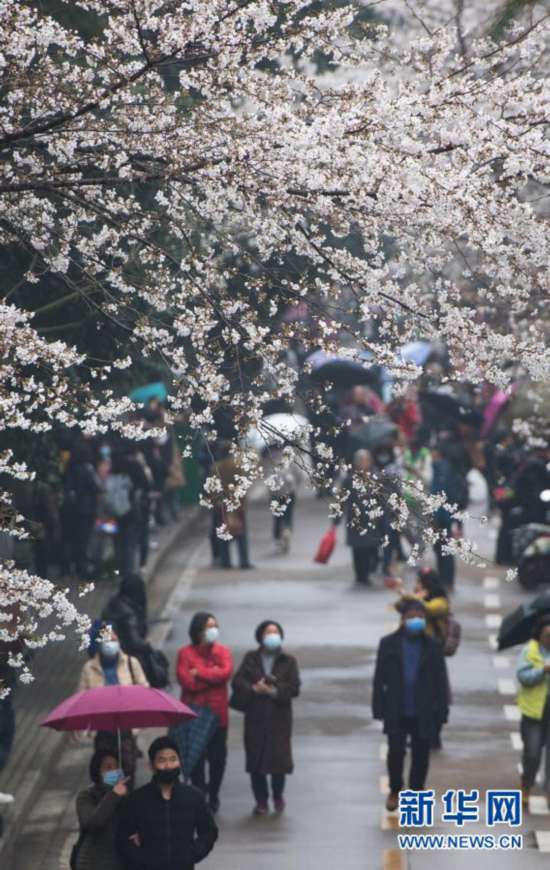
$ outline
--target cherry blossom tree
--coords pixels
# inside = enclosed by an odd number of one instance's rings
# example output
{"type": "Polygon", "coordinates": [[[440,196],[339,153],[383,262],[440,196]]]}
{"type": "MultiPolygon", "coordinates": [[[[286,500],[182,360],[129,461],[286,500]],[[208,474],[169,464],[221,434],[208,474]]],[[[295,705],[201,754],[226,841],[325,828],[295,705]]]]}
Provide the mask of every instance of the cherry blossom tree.
{"type": "MultiPolygon", "coordinates": [[[[0,71],[3,98],[0,110],[0,246],[19,265],[4,280],[0,310],[0,429],[44,432],[56,422],[95,432],[126,425],[131,404],[112,390],[111,375],[142,357],[162,360],[174,375],[170,409],[187,414],[191,426],[215,428],[216,412],[230,407],[241,474],[235,504],[262,470],[242,438],[262,420],[262,405],[273,395],[294,402],[298,376],[284,355],[290,339],[355,359],[362,350],[391,372],[397,394],[417,379],[420,370],[396,357],[396,348],[420,335],[446,343],[456,378],[506,387],[511,359],[537,384],[549,380],[548,291],[549,237],[546,216],[549,176],[547,57],[549,24],[544,7],[532,6],[493,41],[483,21],[449,3],[387,2],[372,3],[373,24],[350,28],[358,10],[292,0],[80,0],[36,5],[0,0],[0,71]],[[67,296],[95,313],[98,329],[113,330],[107,358],[92,359],[85,344],[46,336],[31,302],[33,287],[61,301],[67,296]],[[284,308],[305,301],[317,324],[313,337],[299,322],[282,322],[284,308]],[[317,52],[330,57],[330,70],[319,76],[312,61],[317,52]],[[377,340],[366,337],[373,310],[379,314],[377,340]],[[358,251],[343,243],[352,233],[362,240],[358,251]]],[[[0,610],[28,613],[30,598],[46,595],[43,581],[4,570],[0,582],[0,610]]],[[[320,475],[333,458],[313,427],[310,452],[312,473],[320,475]]],[[[55,603],[61,622],[80,624],[67,595],[55,603]]],[[[385,482],[371,480],[365,491],[375,517],[385,482]]],[[[6,473],[27,474],[5,450],[0,460],[6,473]]],[[[406,505],[397,499],[395,513],[406,522],[406,505]]],[[[213,498],[221,485],[210,479],[205,491],[213,498]]],[[[15,632],[28,631],[28,618],[20,616],[15,632]]],[[[437,503],[425,498],[426,517],[437,503]]]]}

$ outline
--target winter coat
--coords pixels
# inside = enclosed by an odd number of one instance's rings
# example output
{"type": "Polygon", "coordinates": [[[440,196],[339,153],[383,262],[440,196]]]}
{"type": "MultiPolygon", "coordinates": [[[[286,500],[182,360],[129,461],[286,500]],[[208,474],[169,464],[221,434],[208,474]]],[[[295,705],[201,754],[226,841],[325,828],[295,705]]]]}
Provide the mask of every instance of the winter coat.
{"type": "Polygon", "coordinates": [[[117,843],[120,854],[131,870],[191,870],[210,853],[218,836],[218,829],[201,792],[193,787],[177,783],[173,788],[170,800],[165,800],[156,782],[152,781],[129,796],[121,806],[118,816],[117,843]],[[140,846],[136,845],[130,838],[135,833],[139,834],[140,846]]]}
{"type": "Polygon", "coordinates": [[[364,502],[369,498],[352,486],[353,477],[348,475],[343,484],[343,490],[351,493],[346,502],[346,544],[353,549],[372,548],[378,548],[382,537],[380,529],[381,525],[379,518],[370,519],[368,515],[368,509],[364,502]],[[366,533],[362,534],[365,529],[366,533]]]}
{"type": "Polygon", "coordinates": [[[550,662],[550,656],[541,646],[538,640],[532,638],[521,651],[516,674],[520,685],[517,695],[518,706],[523,716],[540,721],[543,717],[548,698],[549,680],[544,668],[546,664],[550,662]]]}
{"type": "Polygon", "coordinates": [[[247,772],[278,775],[289,774],[293,772],[293,762],[291,746],[292,718],[291,700],[299,695],[300,681],[297,663],[294,657],[282,652],[275,659],[271,676],[273,677],[277,691],[274,697],[253,693],[252,686],[266,675],[263,666],[261,648],[246,654],[232,682],[233,690],[246,707],[245,713],[244,736],[247,772]]]}
{"type": "Polygon", "coordinates": [[[69,462],[64,479],[64,512],[69,515],[74,512],[80,515],[95,516],[97,512],[99,494],[101,490],[101,482],[92,464],[87,462],[69,462]]]}
{"type": "MultiPolygon", "coordinates": [[[[378,648],[373,685],[372,709],[374,718],[384,721],[384,733],[389,734],[399,731],[404,699],[402,638],[404,630],[401,626],[398,630],[382,638],[378,648]]],[[[416,704],[418,712],[418,721],[419,735],[425,738],[431,737],[439,724],[447,721],[448,713],[448,684],[446,668],[441,643],[425,635],[421,638],[422,648],[419,664],[416,686],[416,704]]]]}
{"type": "Polygon", "coordinates": [[[230,649],[217,643],[211,645],[203,644],[185,646],[179,650],[177,665],[177,678],[182,689],[181,698],[183,703],[207,707],[218,716],[220,727],[226,728],[228,724],[228,684],[233,671],[233,663],[230,649]],[[190,672],[194,669],[198,671],[198,676],[193,676],[190,672]]]}
{"type": "MultiPolygon", "coordinates": [[[[130,657],[122,652],[119,655],[117,666],[117,674],[119,685],[130,685],[135,684],[145,686],[149,686],[140,663],[136,658],[131,657],[131,668],[130,665],[130,657]]],[[[99,652],[85,663],[82,669],[80,677],[78,691],[100,687],[105,685],[105,676],[102,668],[99,652]]]]}
{"type": "Polygon", "coordinates": [[[96,784],[78,793],[76,804],[76,809],[81,832],[85,834],[84,838],[78,851],[77,870],[122,870],[123,866],[116,847],[115,832],[115,819],[117,810],[124,799],[116,794],[111,790],[96,784]]]}

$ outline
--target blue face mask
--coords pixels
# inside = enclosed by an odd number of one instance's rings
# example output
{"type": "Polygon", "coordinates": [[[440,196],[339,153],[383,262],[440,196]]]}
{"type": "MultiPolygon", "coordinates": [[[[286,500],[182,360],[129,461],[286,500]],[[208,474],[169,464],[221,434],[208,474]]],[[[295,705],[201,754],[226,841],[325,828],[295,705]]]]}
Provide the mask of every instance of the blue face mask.
{"type": "Polygon", "coordinates": [[[407,631],[411,634],[419,634],[425,631],[426,625],[426,621],[424,617],[413,617],[405,620],[405,626],[407,631]]]}
{"type": "Polygon", "coordinates": [[[113,788],[123,777],[123,773],[121,769],[115,769],[113,770],[108,770],[102,774],[103,783],[108,787],[113,788]]]}
{"type": "Polygon", "coordinates": [[[267,634],[263,639],[263,645],[266,650],[270,652],[274,652],[279,650],[282,645],[282,637],[278,634],[267,634]]]}

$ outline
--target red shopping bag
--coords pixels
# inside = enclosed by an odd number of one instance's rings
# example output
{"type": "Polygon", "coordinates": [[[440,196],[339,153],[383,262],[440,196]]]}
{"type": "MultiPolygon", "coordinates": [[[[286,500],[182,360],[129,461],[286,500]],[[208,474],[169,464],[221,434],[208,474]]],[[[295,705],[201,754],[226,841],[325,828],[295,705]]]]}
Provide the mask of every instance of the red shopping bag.
{"type": "Polygon", "coordinates": [[[314,561],[321,564],[327,564],[336,544],[336,528],[332,525],[322,536],[318,549],[314,557],[314,561]]]}

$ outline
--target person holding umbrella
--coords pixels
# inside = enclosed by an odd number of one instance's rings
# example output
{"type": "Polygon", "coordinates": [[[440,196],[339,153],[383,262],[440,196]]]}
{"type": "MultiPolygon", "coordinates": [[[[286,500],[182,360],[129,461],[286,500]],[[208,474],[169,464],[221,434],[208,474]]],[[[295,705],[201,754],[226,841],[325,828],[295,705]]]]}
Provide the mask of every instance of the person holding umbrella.
{"type": "Polygon", "coordinates": [[[545,752],[545,765],[544,788],[547,802],[550,809],[550,710],[549,691],[550,669],[550,613],[539,619],[532,637],[520,653],[516,674],[519,684],[517,703],[522,715],[520,729],[523,742],[522,772],[522,802],[527,805],[531,788],[534,784],[540,766],[543,748],[545,752]]]}
{"type": "Polygon", "coordinates": [[[252,789],[256,803],[253,813],[258,816],[267,815],[269,794],[267,776],[271,775],[271,786],[275,812],[280,813],[285,810],[284,792],[286,775],[292,773],[293,767],[291,744],[292,718],[292,700],[300,694],[300,680],[296,659],[282,650],[284,633],[280,624],[272,620],[265,620],[257,628],[254,636],[259,646],[246,654],[232,682],[233,693],[231,702],[232,706],[245,714],[244,738],[246,755],[246,770],[250,775],[252,789]]]}
{"type": "Polygon", "coordinates": [[[181,700],[199,714],[206,742],[195,765],[191,771],[191,782],[208,796],[211,811],[215,813],[219,808],[219,793],[226,765],[228,717],[228,684],[234,668],[230,649],[218,642],[219,634],[218,622],[213,614],[201,611],[194,614],[189,627],[190,644],[178,650],[177,677],[181,687],[181,700]],[[205,772],[207,760],[209,767],[209,781],[207,786],[205,772]],[[201,715],[204,708],[211,713],[210,717],[201,715]],[[215,718],[214,728],[209,723],[215,718]]]}
{"type": "Polygon", "coordinates": [[[218,828],[207,806],[204,796],[199,790],[180,782],[181,762],[176,743],[168,737],[158,737],[149,747],[149,757],[152,773],[151,782],[134,792],[122,805],[118,816],[117,847],[124,862],[131,867],[146,870],[191,870],[210,853],[218,837],[218,828]]]}
{"type": "Polygon", "coordinates": [[[95,751],[90,761],[90,772],[91,786],[79,792],[76,802],[76,808],[80,829],[80,835],[73,852],[74,870],[122,870],[123,866],[116,845],[115,833],[116,827],[116,815],[122,800],[128,795],[128,786],[118,759],[110,750],[101,749],[95,751]]]}
{"type": "MultiPolygon", "coordinates": [[[[94,654],[83,666],[79,682],[79,690],[82,691],[103,686],[124,685],[132,685],[149,686],[148,682],[138,659],[125,654],[122,650],[118,636],[105,625],[100,630],[93,646],[94,654]]],[[[139,751],[133,731],[125,729],[122,733],[122,761],[125,773],[129,776],[132,784],[139,751]]],[[[104,730],[98,730],[94,743],[96,749],[117,749],[117,734],[104,730]]]]}

